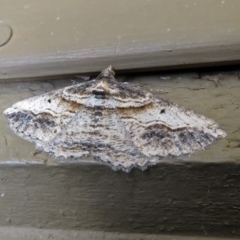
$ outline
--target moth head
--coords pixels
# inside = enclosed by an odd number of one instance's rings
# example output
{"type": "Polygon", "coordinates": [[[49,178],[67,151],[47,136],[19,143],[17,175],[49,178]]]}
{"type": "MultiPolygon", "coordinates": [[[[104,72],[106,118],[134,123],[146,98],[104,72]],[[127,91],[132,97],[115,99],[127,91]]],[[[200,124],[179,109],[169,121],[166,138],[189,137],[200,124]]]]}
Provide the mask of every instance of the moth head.
{"type": "Polygon", "coordinates": [[[115,73],[112,66],[110,65],[109,67],[103,70],[95,80],[95,81],[97,80],[95,87],[91,90],[91,91],[95,98],[100,99],[109,99],[111,94],[112,95],[118,93],[118,89],[115,88],[113,83],[115,83],[116,79],[114,78],[115,74],[115,73]]]}
{"type": "Polygon", "coordinates": [[[114,78],[115,74],[115,73],[112,66],[110,64],[110,66],[103,70],[99,76],[107,78],[114,78]]]}

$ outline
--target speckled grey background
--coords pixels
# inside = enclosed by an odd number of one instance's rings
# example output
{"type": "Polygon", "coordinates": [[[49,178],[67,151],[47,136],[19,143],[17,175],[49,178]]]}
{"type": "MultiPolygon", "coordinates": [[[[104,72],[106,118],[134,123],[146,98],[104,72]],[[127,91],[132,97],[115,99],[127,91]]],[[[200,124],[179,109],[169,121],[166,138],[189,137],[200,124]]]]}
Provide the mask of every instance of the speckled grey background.
{"type": "Polygon", "coordinates": [[[10,1],[2,0],[0,11],[0,44],[8,39],[10,33],[6,29],[6,25],[12,29],[12,38],[0,48],[0,79],[33,77],[92,72],[100,71],[110,64],[114,65],[116,69],[127,70],[152,68],[187,67],[194,65],[213,64],[218,65],[222,63],[240,61],[240,17],[239,13],[240,1],[234,0],[140,0],[126,0],[116,1],[108,0],[94,1],[75,0],[63,1],[56,0],[28,1],[24,0],[10,1]]]}

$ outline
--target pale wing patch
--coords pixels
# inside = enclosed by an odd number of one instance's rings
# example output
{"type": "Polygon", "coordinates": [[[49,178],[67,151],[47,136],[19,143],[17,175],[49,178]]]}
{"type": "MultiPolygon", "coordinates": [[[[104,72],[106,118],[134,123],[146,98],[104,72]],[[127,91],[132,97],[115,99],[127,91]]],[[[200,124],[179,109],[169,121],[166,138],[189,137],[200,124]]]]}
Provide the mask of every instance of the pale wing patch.
{"type": "Polygon", "coordinates": [[[34,97],[18,102],[11,107],[5,110],[4,113],[8,120],[8,123],[11,128],[16,134],[25,139],[34,142],[38,142],[47,141],[55,136],[59,132],[61,131],[62,127],[68,123],[71,119],[83,106],[70,101],[66,101],[62,96],[62,90],[58,90],[48,93],[44,94],[40,96],[34,97]]]}
{"type": "Polygon", "coordinates": [[[119,113],[134,143],[140,150],[144,154],[149,157],[157,156],[161,158],[164,157],[173,157],[185,154],[192,154],[207,147],[218,139],[226,136],[225,132],[221,130],[215,122],[201,115],[194,113],[193,111],[187,110],[172,103],[164,100],[157,100],[146,106],[138,109],[134,108],[123,109],[119,109],[119,113]]]}

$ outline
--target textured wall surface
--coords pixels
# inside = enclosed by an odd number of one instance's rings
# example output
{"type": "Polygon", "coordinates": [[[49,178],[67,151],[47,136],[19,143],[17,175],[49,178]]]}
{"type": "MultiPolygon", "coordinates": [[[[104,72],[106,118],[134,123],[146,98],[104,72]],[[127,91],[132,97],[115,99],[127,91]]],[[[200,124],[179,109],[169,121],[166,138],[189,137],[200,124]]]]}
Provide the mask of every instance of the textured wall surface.
{"type": "Polygon", "coordinates": [[[53,0],[31,1],[21,0],[17,1],[11,0],[2,0],[0,11],[0,79],[34,77],[39,76],[68,74],[99,71],[112,63],[118,70],[155,68],[184,67],[194,64],[213,64],[240,61],[240,17],[239,13],[240,1],[234,0],[156,0],[152,1],[146,0],[127,0],[117,1],[105,0],[95,1],[73,0],[65,1],[53,0]]]}
{"type": "Polygon", "coordinates": [[[0,172],[1,178],[1,206],[0,211],[1,217],[0,222],[1,226],[13,226],[32,227],[50,229],[93,230],[113,232],[144,233],[163,233],[229,236],[239,236],[240,212],[239,208],[240,186],[240,165],[219,163],[211,164],[202,163],[196,164],[191,163],[187,164],[161,164],[144,172],[136,170],[128,174],[112,171],[107,167],[95,165],[61,166],[1,166],[0,172]]]}
{"type": "MultiPolygon", "coordinates": [[[[239,112],[240,98],[239,91],[240,83],[238,70],[230,72],[166,74],[157,73],[153,75],[130,75],[120,76],[119,80],[139,84],[158,96],[175,102],[181,105],[192,109],[218,122],[228,135],[205,151],[190,157],[183,157],[170,161],[166,160],[162,163],[143,172],[139,170],[134,170],[129,174],[121,172],[114,172],[109,168],[93,161],[74,164],[57,165],[54,160],[36,151],[34,145],[14,135],[8,127],[3,115],[0,115],[0,219],[0,226],[12,226],[80,230],[89,230],[140,233],[172,233],[229,236],[239,236],[240,207],[239,203],[240,195],[240,143],[239,112]]],[[[66,80],[26,82],[17,82],[1,83],[0,88],[0,104],[1,112],[15,102],[39,94],[72,84],[70,80],[66,80]]]]}
{"type": "Polygon", "coordinates": [[[32,228],[4,227],[0,227],[0,236],[2,239],[13,240],[26,240],[41,239],[60,240],[64,240],[68,239],[75,240],[100,240],[98,239],[105,240],[146,240],[229,240],[230,238],[209,237],[189,236],[164,235],[152,234],[147,234],[125,233],[102,232],[96,231],[83,231],[85,230],[80,231],[72,230],[40,229],[32,228]]]}

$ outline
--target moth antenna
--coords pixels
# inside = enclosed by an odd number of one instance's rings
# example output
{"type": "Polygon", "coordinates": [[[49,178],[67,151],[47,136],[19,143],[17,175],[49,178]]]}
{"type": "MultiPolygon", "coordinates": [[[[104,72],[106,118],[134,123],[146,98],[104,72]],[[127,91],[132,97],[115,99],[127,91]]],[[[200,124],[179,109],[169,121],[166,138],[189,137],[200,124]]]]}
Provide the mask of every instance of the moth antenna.
{"type": "Polygon", "coordinates": [[[72,79],[71,80],[72,84],[75,85],[80,83],[72,79]]]}

